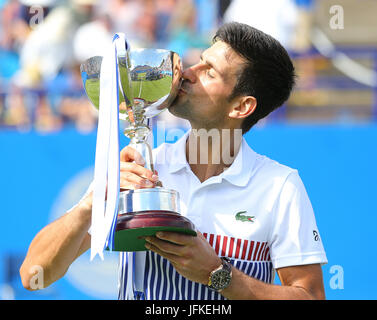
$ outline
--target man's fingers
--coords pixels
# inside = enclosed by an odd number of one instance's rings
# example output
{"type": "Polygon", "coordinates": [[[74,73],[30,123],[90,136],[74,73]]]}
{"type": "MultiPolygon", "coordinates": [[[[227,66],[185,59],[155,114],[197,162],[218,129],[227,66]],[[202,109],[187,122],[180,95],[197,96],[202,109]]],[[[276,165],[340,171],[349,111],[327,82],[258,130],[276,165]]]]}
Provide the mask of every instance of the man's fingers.
{"type": "Polygon", "coordinates": [[[193,240],[193,236],[174,232],[157,232],[156,237],[163,240],[171,242],[177,245],[186,246],[191,244],[193,240]]]}
{"type": "Polygon", "coordinates": [[[144,167],[145,161],[139,152],[133,148],[129,146],[127,146],[121,150],[120,155],[120,161],[123,162],[134,162],[144,167]]]}
{"type": "Polygon", "coordinates": [[[151,188],[155,187],[159,179],[157,174],[148,169],[144,167],[145,162],[141,155],[138,151],[129,146],[123,148],[120,154],[120,189],[130,189],[151,188]]]}
{"type": "Polygon", "coordinates": [[[129,189],[130,184],[134,187],[131,189],[146,188],[151,188],[155,186],[155,183],[138,175],[131,172],[122,172],[120,178],[120,188],[125,189],[129,189]]]}
{"type": "Polygon", "coordinates": [[[131,172],[139,176],[147,179],[151,181],[151,182],[155,182],[158,181],[158,176],[153,173],[152,171],[147,169],[142,166],[135,163],[125,162],[120,162],[120,171],[122,175],[122,172],[131,172]]]}
{"type": "Polygon", "coordinates": [[[153,244],[149,242],[146,242],[145,247],[149,250],[150,250],[167,259],[174,265],[176,265],[178,262],[179,256],[164,251],[159,248],[153,244]]]}
{"type": "Polygon", "coordinates": [[[160,250],[167,253],[172,254],[179,256],[183,255],[182,249],[183,251],[184,247],[183,246],[168,242],[168,241],[161,240],[155,237],[146,237],[146,242],[151,244],[156,247],[160,250]]]}

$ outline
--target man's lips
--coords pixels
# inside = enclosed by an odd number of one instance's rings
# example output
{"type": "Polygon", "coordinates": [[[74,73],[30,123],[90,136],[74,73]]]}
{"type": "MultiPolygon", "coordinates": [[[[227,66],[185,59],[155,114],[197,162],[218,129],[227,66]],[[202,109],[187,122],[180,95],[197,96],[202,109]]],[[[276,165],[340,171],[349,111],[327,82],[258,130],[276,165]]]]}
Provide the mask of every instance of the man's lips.
{"type": "Polygon", "coordinates": [[[188,92],[187,88],[185,88],[185,80],[182,80],[181,84],[179,88],[179,94],[187,94],[188,92]]]}
{"type": "Polygon", "coordinates": [[[182,93],[186,94],[190,91],[188,89],[183,86],[181,86],[179,90],[180,93],[182,93]]]}

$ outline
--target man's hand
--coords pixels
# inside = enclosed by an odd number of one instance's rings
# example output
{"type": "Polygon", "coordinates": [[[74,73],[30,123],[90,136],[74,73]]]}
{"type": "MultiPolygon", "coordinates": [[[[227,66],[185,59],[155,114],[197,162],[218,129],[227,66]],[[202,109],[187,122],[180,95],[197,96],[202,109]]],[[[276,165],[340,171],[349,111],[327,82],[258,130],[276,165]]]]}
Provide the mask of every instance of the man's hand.
{"type": "Polygon", "coordinates": [[[221,260],[217,255],[214,249],[210,245],[201,233],[197,231],[197,237],[171,232],[158,232],[155,237],[146,237],[146,247],[170,261],[179,274],[192,281],[201,283],[207,285],[211,271],[212,271],[221,265],[221,260]]]}
{"type": "Polygon", "coordinates": [[[120,154],[120,189],[130,189],[151,188],[155,187],[158,180],[157,172],[153,172],[149,170],[144,167],[145,162],[140,153],[130,146],[125,146],[127,147],[123,148],[120,154]]]}
{"type": "MultiPolygon", "coordinates": [[[[120,189],[127,190],[134,189],[147,188],[151,188],[155,187],[159,179],[156,171],[154,172],[145,168],[145,162],[140,153],[130,146],[125,146],[127,147],[123,148],[120,154],[120,189]]],[[[80,201],[78,205],[83,212],[89,212],[91,215],[92,208],[92,204],[93,190],[80,201]]]]}
{"type": "MultiPolygon", "coordinates": [[[[325,299],[321,267],[318,263],[311,265],[306,265],[281,268],[277,270],[282,283],[282,285],[268,284],[247,275],[234,267],[232,269],[233,274],[230,286],[221,292],[223,296],[231,300],[246,300],[289,299],[325,299]]],[[[214,250],[199,231],[197,237],[170,232],[158,232],[155,237],[146,237],[146,247],[156,253],[169,260],[178,272],[184,277],[192,281],[207,285],[210,273],[216,268],[221,265],[221,260],[216,254],[214,250]]]]}

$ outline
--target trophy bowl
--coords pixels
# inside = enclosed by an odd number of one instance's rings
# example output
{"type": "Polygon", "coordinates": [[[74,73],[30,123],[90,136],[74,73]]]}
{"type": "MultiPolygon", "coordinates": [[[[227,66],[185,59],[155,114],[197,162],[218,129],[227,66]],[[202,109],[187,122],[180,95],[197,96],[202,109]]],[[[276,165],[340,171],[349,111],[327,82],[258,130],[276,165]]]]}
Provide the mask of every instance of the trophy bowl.
{"type": "MultiPolygon", "coordinates": [[[[160,49],[140,49],[130,50],[126,44],[126,50],[117,53],[119,80],[119,119],[125,122],[124,134],[130,139],[130,146],[137,150],[144,158],[146,168],[154,171],[151,147],[146,141],[150,131],[148,120],[168,108],[177,96],[182,80],[182,66],[180,57],[176,52],[160,49]]],[[[171,231],[196,236],[195,227],[192,222],[180,214],[179,193],[174,190],[163,188],[160,181],[155,188],[150,188],[131,190],[121,190],[119,195],[117,223],[115,230],[113,251],[146,251],[144,237],[154,235],[159,231],[171,231]]],[[[94,106],[99,110],[100,76],[102,57],[96,56],[89,59],[82,64],[80,69],[86,94],[94,106]]]]}

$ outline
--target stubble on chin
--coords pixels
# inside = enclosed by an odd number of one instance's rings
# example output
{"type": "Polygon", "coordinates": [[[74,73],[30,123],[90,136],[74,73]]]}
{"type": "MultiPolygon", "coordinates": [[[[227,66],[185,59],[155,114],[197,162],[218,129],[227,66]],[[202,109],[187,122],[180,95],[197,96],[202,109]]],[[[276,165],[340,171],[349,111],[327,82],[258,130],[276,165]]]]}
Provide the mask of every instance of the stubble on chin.
{"type": "Polygon", "coordinates": [[[175,116],[185,119],[188,119],[188,114],[189,116],[188,109],[189,103],[186,101],[181,101],[178,96],[168,109],[170,113],[174,115],[175,116]]]}

